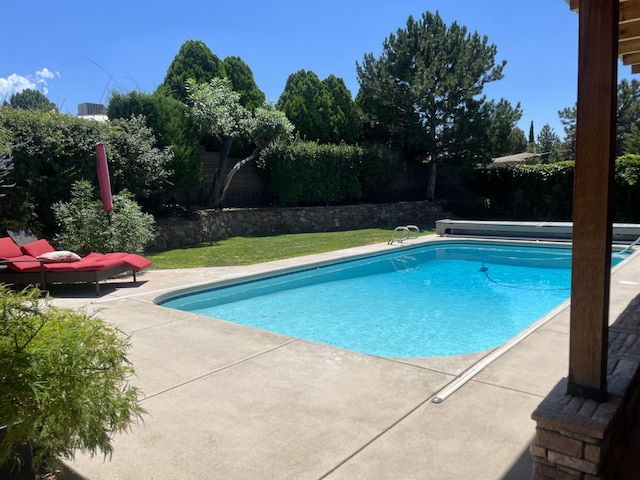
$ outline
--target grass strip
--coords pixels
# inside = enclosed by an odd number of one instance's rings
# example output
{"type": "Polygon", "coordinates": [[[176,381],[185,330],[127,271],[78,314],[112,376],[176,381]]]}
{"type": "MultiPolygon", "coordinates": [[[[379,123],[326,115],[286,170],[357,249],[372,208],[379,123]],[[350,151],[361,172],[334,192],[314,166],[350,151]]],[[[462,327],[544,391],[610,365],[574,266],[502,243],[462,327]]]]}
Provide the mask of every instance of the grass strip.
{"type": "MultiPolygon", "coordinates": [[[[349,231],[291,234],[254,237],[237,237],[145,254],[153,263],[150,269],[166,269],[248,265],[270,261],[355,247],[388,241],[394,229],[363,229],[349,231]]],[[[435,233],[435,228],[421,230],[422,235],[435,233]]]]}

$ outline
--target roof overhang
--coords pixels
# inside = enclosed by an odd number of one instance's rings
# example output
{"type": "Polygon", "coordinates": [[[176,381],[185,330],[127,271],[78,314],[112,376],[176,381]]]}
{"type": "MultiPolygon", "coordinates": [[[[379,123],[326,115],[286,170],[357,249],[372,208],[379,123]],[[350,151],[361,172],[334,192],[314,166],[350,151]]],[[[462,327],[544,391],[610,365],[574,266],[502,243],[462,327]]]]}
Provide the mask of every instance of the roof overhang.
{"type": "MultiPolygon", "coordinates": [[[[640,0],[620,0],[619,21],[618,48],[618,55],[624,65],[631,66],[631,71],[633,74],[640,73],[640,0]]],[[[579,12],[579,8],[580,0],[564,0],[569,4],[571,11],[579,12]]]]}

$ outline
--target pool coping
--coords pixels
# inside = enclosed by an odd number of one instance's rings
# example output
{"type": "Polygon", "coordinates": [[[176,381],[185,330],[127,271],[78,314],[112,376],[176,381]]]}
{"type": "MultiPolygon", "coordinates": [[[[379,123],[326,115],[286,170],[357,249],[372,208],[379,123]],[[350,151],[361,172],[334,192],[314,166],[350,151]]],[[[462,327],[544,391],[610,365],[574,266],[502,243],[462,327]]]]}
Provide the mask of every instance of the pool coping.
{"type": "MultiPolygon", "coordinates": [[[[403,247],[376,245],[253,266],[144,272],[140,277],[142,283],[133,289],[116,280],[105,284],[100,299],[60,286],[54,293],[54,305],[92,310],[132,336],[131,359],[147,396],[143,401],[151,416],[129,434],[114,438],[115,453],[109,462],[79,454],[69,465],[84,478],[191,478],[213,470],[222,478],[423,478],[426,469],[441,478],[522,478],[532,472],[528,447],[536,428],[529,415],[564,374],[568,356],[568,308],[563,308],[470,378],[458,391],[441,404],[433,404],[432,397],[492,352],[458,358],[392,359],[362,355],[217,321],[204,323],[201,316],[174,314],[153,304],[153,298],[173,289],[207,284],[213,275],[226,280],[302,263],[327,262],[344,256],[403,247]],[[202,418],[189,417],[197,411],[202,418]]],[[[639,291],[640,260],[635,255],[612,273],[612,319],[639,291]]],[[[418,242],[438,240],[437,236],[424,236],[418,242]]]]}

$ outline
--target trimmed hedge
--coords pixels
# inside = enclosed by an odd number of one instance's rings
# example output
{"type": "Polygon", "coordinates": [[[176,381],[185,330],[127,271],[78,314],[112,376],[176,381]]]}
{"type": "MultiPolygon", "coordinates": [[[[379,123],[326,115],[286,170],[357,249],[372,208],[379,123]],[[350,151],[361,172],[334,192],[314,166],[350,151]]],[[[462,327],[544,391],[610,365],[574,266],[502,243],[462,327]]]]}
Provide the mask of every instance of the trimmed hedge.
{"type": "MultiPolygon", "coordinates": [[[[470,181],[468,186],[474,191],[484,197],[485,218],[497,218],[527,220],[558,221],[571,221],[572,216],[574,165],[574,161],[565,161],[551,164],[533,165],[518,165],[482,170],[478,170],[470,181]]],[[[614,192],[615,196],[615,208],[614,221],[619,222],[640,222],[640,211],[637,207],[640,203],[640,155],[626,155],[616,159],[614,192]]]]}
{"type": "Polygon", "coordinates": [[[276,145],[263,152],[257,165],[266,183],[269,201],[272,205],[281,207],[346,204],[363,201],[374,202],[387,191],[394,177],[403,167],[398,153],[384,148],[341,145],[321,145],[311,142],[299,142],[292,145],[276,145]]]}

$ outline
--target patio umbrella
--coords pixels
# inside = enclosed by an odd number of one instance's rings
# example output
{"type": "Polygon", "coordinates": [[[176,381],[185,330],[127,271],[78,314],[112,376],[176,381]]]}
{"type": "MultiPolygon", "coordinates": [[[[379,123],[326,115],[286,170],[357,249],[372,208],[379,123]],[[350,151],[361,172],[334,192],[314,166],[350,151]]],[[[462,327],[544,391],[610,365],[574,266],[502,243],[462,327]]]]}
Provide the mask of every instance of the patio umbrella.
{"type": "Polygon", "coordinates": [[[113,205],[111,189],[109,172],[106,154],[104,145],[102,142],[98,142],[95,147],[96,151],[96,165],[100,192],[103,209],[108,213],[112,211],[113,205]]]}

